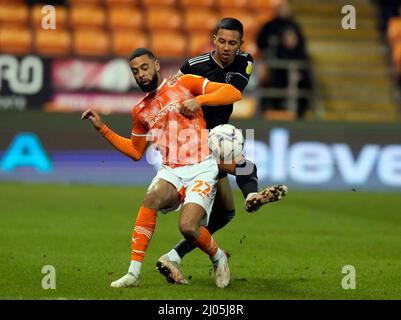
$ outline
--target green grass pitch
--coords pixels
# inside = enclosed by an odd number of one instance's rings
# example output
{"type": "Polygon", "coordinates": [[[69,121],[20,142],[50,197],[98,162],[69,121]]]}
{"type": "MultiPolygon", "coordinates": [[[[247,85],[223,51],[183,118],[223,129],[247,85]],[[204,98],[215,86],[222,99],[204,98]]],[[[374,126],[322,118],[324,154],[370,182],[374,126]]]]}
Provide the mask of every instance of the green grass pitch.
{"type": "Polygon", "coordinates": [[[256,214],[247,214],[242,208],[242,198],[239,192],[235,193],[237,213],[233,221],[214,236],[218,244],[231,253],[231,285],[225,289],[216,288],[213,281],[210,260],[198,249],[184,258],[184,274],[192,279],[187,286],[170,285],[154,268],[157,257],[170,249],[181,237],[178,230],[178,214],[159,215],[157,227],[142,268],[140,288],[116,289],[110,287],[110,283],[126,273],[129,264],[132,226],[146,188],[0,183],[0,299],[264,299],[401,299],[401,194],[349,192],[300,192],[290,190],[288,196],[281,201],[267,205],[256,214]],[[45,264],[56,267],[56,290],[42,289],[42,268],[45,264]],[[344,276],[341,271],[346,264],[356,268],[356,289],[343,290],[341,283],[344,276]]]}

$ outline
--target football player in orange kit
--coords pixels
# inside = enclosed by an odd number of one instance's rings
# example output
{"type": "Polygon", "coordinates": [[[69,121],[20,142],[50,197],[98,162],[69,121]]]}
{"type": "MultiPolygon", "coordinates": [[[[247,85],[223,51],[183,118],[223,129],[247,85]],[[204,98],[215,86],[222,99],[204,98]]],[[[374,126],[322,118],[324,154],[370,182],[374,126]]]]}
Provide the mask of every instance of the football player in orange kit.
{"type": "MultiPolygon", "coordinates": [[[[251,54],[240,51],[243,42],[244,29],[242,24],[238,19],[225,17],[218,24],[213,39],[215,47],[211,52],[207,52],[185,61],[177,74],[169,80],[173,81],[183,74],[195,74],[206,78],[214,82],[231,84],[241,92],[246,88],[252,72],[253,60],[251,54]]],[[[283,185],[275,185],[267,187],[259,191],[256,165],[250,160],[242,156],[235,158],[233,163],[220,163],[216,195],[207,230],[212,234],[225,227],[235,216],[234,199],[227,173],[235,176],[235,180],[245,199],[245,211],[250,212],[255,212],[264,204],[279,200],[287,193],[287,187],[283,185]]],[[[182,259],[196,247],[184,238],[168,252],[160,257],[156,263],[157,268],[166,278],[169,283],[186,283],[182,270],[182,259]]],[[[233,104],[215,106],[203,105],[202,109],[207,128],[212,129],[220,125],[227,124],[233,111],[233,104]]]]}
{"type": "Polygon", "coordinates": [[[226,287],[230,280],[230,274],[227,255],[217,244],[205,226],[207,226],[215,195],[218,172],[217,162],[210,153],[207,143],[207,130],[201,107],[203,105],[225,105],[242,99],[240,91],[228,84],[211,82],[201,76],[189,75],[182,76],[176,83],[169,83],[159,77],[160,64],[151,51],[138,47],[131,56],[129,63],[135,79],[140,88],[148,94],[133,107],[133,126],[131,139],[124,138],[115,133],[104,123],[96,112],[90,109],[83,113],[81,119],[89,119],[102,136],[112,144],[116,149],[135,160],[139,160],[144,154],[148,141],[152,141],[153,145],[161,152],[163,160],[162,166],[151,183],[139,210],[132,237],[132,248],[131,263],[126,275],[112,283],[111,287],[131,287],[139,285],[140,271],[146,250],[155,229],[157,211],[167,212],[175,210],[181,205],[179,220],[179,228],[184,237],[189,240],[209,256],[213,263],[215,274],[215,282],[218,287],[226,287]],[[185,188],[185,199],[180,195],[185,188]]]}

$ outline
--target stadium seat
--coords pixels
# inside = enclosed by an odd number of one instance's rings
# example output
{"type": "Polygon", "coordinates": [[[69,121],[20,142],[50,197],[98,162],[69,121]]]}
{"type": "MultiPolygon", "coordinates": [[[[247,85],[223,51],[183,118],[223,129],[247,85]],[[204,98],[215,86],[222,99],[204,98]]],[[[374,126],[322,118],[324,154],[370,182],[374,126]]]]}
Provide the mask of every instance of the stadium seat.
{"type": "Polygon", "coordinates": [[[233,108],[232,119],[241,119],[251,118],[255,117],[255,115],[257,108],[257,102],[255,98],[251,97],[243,96],[241,100],[234,103],[233,108]]]}
{"type": "Polygon", "coordinates": [[[259,11],[256,18],[257,22],[256,25],[258,25],[257,30],[258,32],[264,24],[270,21],[276,17],[277,13],[273,10],[262,10],[264,11],[259,11]]]}
{"type": "Polygon", "coordinates": [[[116,7],[111,7],[108,11],[108,24],[111,29],[127,29],[127,28],[131,30],[136,29],[142,29],[144,25],[144,19],[142,11],[134,7],[128,6],[130,7],[124,7],[118,6],[116,7]]]}
{"type": "Polygon", "coordinates": [[[71,35],[69,30],[67,29],[58,28],[54,30],[45,30],[37,27],[34,37],[34,50],[40,55],[52,56],[56,56],[67,55],[71,53],[71,48],[72,40],[71,35]]]}
{"type": "Polygon", "coordinates": [[[147,28],[152,32],[156,30],[180,30],[182,21],[179,11],[174,9],[165,7],[166,8],[162,8],[157,8],[147,10],[147,28]]]}
{"type": "Polygon", "coordinates": [[[183,18],[185,30],[189,33],[199,31],[209,32],[215,29],[218,21],[218,16],[213,10],[201,9],[195,10],[185,10],[183,13],[183,18]]]}
{"type": "Polygon", "coordinates": [[[180,7],[183,9],[189,9],[187,10],[193,9],[204,8],[213,9],[215,0],[178,0],[179,2],[180,7]]]}
{"type": "Polygon", "coordinates": [[[236,9],[247,10],[248,6],[250,5],[247,3],[252,1],[244,0],[218,0],[216,1],[217,7],[221,10],[232,9],[236,9]]]}
{"type": "Polygon", "coordinates": [[[151,48],[154,53],[157,57],[166,58],[181,58],[186,56],[187,52],[186,53],[187,45],[186,38],[182,33],[175,31],[160,31],[151,35],[151,48]]]}
{"type": "Polygon", "coordinates": [[[0,0],[0,5],[9,4],[24,3],[25,5],[26,1],[26,0],[0,0]]]}
{"type": "Polygon", "coordinates": [[[142,4],[143,6],[148,8],[165,6],[166,7],[175,7],[176,5],[176,0],[142,0],[142,4]]]}
{"type": "Polygon", "coordinates": [[[263,115],[264,119],[268,120],[279,121],[292,121],[296,120],[296,115],[295,113],[288,110],[267,110],[263,112],[263,115]]]}
{"type": "Polygon", "coordinates": [[[122,6],[133,6],[133,5],[137,6],[140,1],[141,0],[104,0],[105,4],[111,8],[111,7],[122,6]]]}
{"type": "MultiPolygon", "coordinates": [[[[68,21],[68,15],[67,8],[63,6],[55,6],[56,12],[56,28],[63,27],[63,28],[67,25],[68,21]]],[[[42,23],[43,14],[42,11],[43,5],[37,4],[32,7],[31,12],[31,21],[32,25],[36,28],[40,28],[42,23]]]]}
{"type": "Polygon", "coordinates": [[[77,6],[86,5],[100,5],[102,4],[102,0],[68,0],[68,1],[71,6],[74,6],[79,5],[77,6]]]}
{"type": "Polygon", "coordinates": [[[272,10],[277,13],[283,5],[292,6],[290,5],[288,0],[257,0],[253,3],[251,3],[251,7],[256,9],[259,10],[263,8],[264,9],[268,9],[272,10]]]}
{"type": "Polygon", "coordinates": [[[74,30],[73,47],[73,51],[76,55],[91,56],[107,56],[109,53],[109,33],[104,31],[103,29],[89,29],[85,28],[79,29],[79,28],[74,30]]]}
{"type": "Polygon", "coordinates": [[[201,32],[197,33],[193,33],[189,34],[188,53],[191,57],[210,51],[212,51],[214,46],[213,43],[211,33],[210,35],[204,32],[201,32]]]}
{"type": "Polygon", "coordinates": [[[283,2],[284,1],[278,0],[253,0],[249,2],[249,7],[259,11],[260,10],[270,10],[277,7],[279,4],[283,2]]]}
{"type": "Polygon", "coordinates": [[[22,3],[8,3],[6,4],[1,4],[0,7],[0,24],[7,23],[5,24],[27,25],[29,20],[29,7],[26,5],[22,3]]]}
{"type": "Polygon", "coordinates": [[[117,56],[128,57],[132,53],[135,48],[142,47],[149,47],[149,39],[147,34],[143,32],[138,31],[134,32],[122,30],[115,30],[112,34],[112,54],[117,56]]]}
{"type": "Polygon", "coordinates": [[[70,23],[73,28],[80,27],[94,27],[96,28],[104,26],[106,21],[106,13],[102,6],[97,6],[77,5],[70,8],[70,23]]]}
{"type": "Polygon", "coordinates": [[[28,27],[9,25],[11,26],[4,25],[0,25],[0,52],[5,53],[23,54],[27,54],[31,51],[32,41],[32,35],[31,31],[28,27]]]}

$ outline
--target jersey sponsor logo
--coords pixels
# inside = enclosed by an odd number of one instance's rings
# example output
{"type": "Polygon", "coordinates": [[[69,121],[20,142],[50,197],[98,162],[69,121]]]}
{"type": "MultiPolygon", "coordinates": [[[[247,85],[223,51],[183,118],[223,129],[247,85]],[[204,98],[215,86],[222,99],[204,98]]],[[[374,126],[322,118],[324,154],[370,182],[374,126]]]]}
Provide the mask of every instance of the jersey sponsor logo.
{"type": "Polygon", "coordinates": [[[172,102],[163,107],[156,115],[152,116],[150,120],[148,122],[149,127],[153,127],[155,124],[166,116],[168,112],[177,111],[178,111],[180,107],[180,103],[177,101],[173,101],[175,102],[172,102]]]}
{"type": "Polygon", "coordinates": [[[225,77],[225,81],[228,83],[230,83],[234,74],[233,72],[227,72],[225,77]]]}
{"type": "MultiPolygon", "coordinates": [[[[161,159],[163,163],[171,167],[193,164],[198,163],[206,159],[211,154],[207,143],[208,135],[208,131],[207,129],[191,127],[183,127],[180,121],[170,120],[162,128],[154,127],[149,130],[149,135],[146,137],[147,141],[151,142],[154,149],[160,152],[161,159]]],[[[205,196],[208,194],[201,193],[205,196]]]]}
{"type": "Polygon", "coordinates": [[[243,78],[244,80],[249,81],[249,79],[241,73],[237,72],[229,72],[227,73],[225,78],[227,83],[230,83],[231,82],[233,77],[235,76],[233,75],[237,75],[243,78]]]}
{"type": "Polygon", "coordinates": [[[252,62],[248,61],[247,64],[246,70],[246,74],[251,75],[252,69],[252,62]]]}

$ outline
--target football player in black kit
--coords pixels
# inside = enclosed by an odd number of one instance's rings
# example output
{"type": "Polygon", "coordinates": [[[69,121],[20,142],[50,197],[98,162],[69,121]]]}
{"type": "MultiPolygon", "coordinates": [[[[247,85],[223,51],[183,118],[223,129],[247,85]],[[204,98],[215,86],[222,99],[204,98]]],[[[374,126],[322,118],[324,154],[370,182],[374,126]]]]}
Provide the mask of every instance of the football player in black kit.
{"type": "MultiPolygon", "coordinates": [[[[211,81],[231,84],[242,92],[247,85],[252,71],[253,59],[251,55],[240,51],[243,40],[243,25],[239,20],[232,18],[224,18],[218,24],[214,38],[215,50],[187,60],[180,69],[179,74],[195,74],[206,78],[211,81]]],[[[225,226],[235,215],[235,209],[232,191],[228,180],[227,173],[235,175],[236,181],[244,196],[246,211],[253,212],[257,210],[265,203],[276,201],[286,194],[288,188],[283,185],[275,185],[258,192],[258,186],[257,169],[254,163],[243,157],[235,163],[226,165],[219,163],[220,170],[216,196],[213,208],[207,228],[209,232],[213,233],[225,226]]],[[[187,283],[181,270],[181,259],[188,253],[194,249],[195,245],[183,238],[171,251],[159,258],[156,264],[157,269],[167,278],[168,282],[183,284],[187,283]]],[[[201,106],[206,122],[207,128],[211,129],[218,125],[229,123],[228,122],[233,110],[233,104],[224,106],[212,107],[201,106]]]]}

